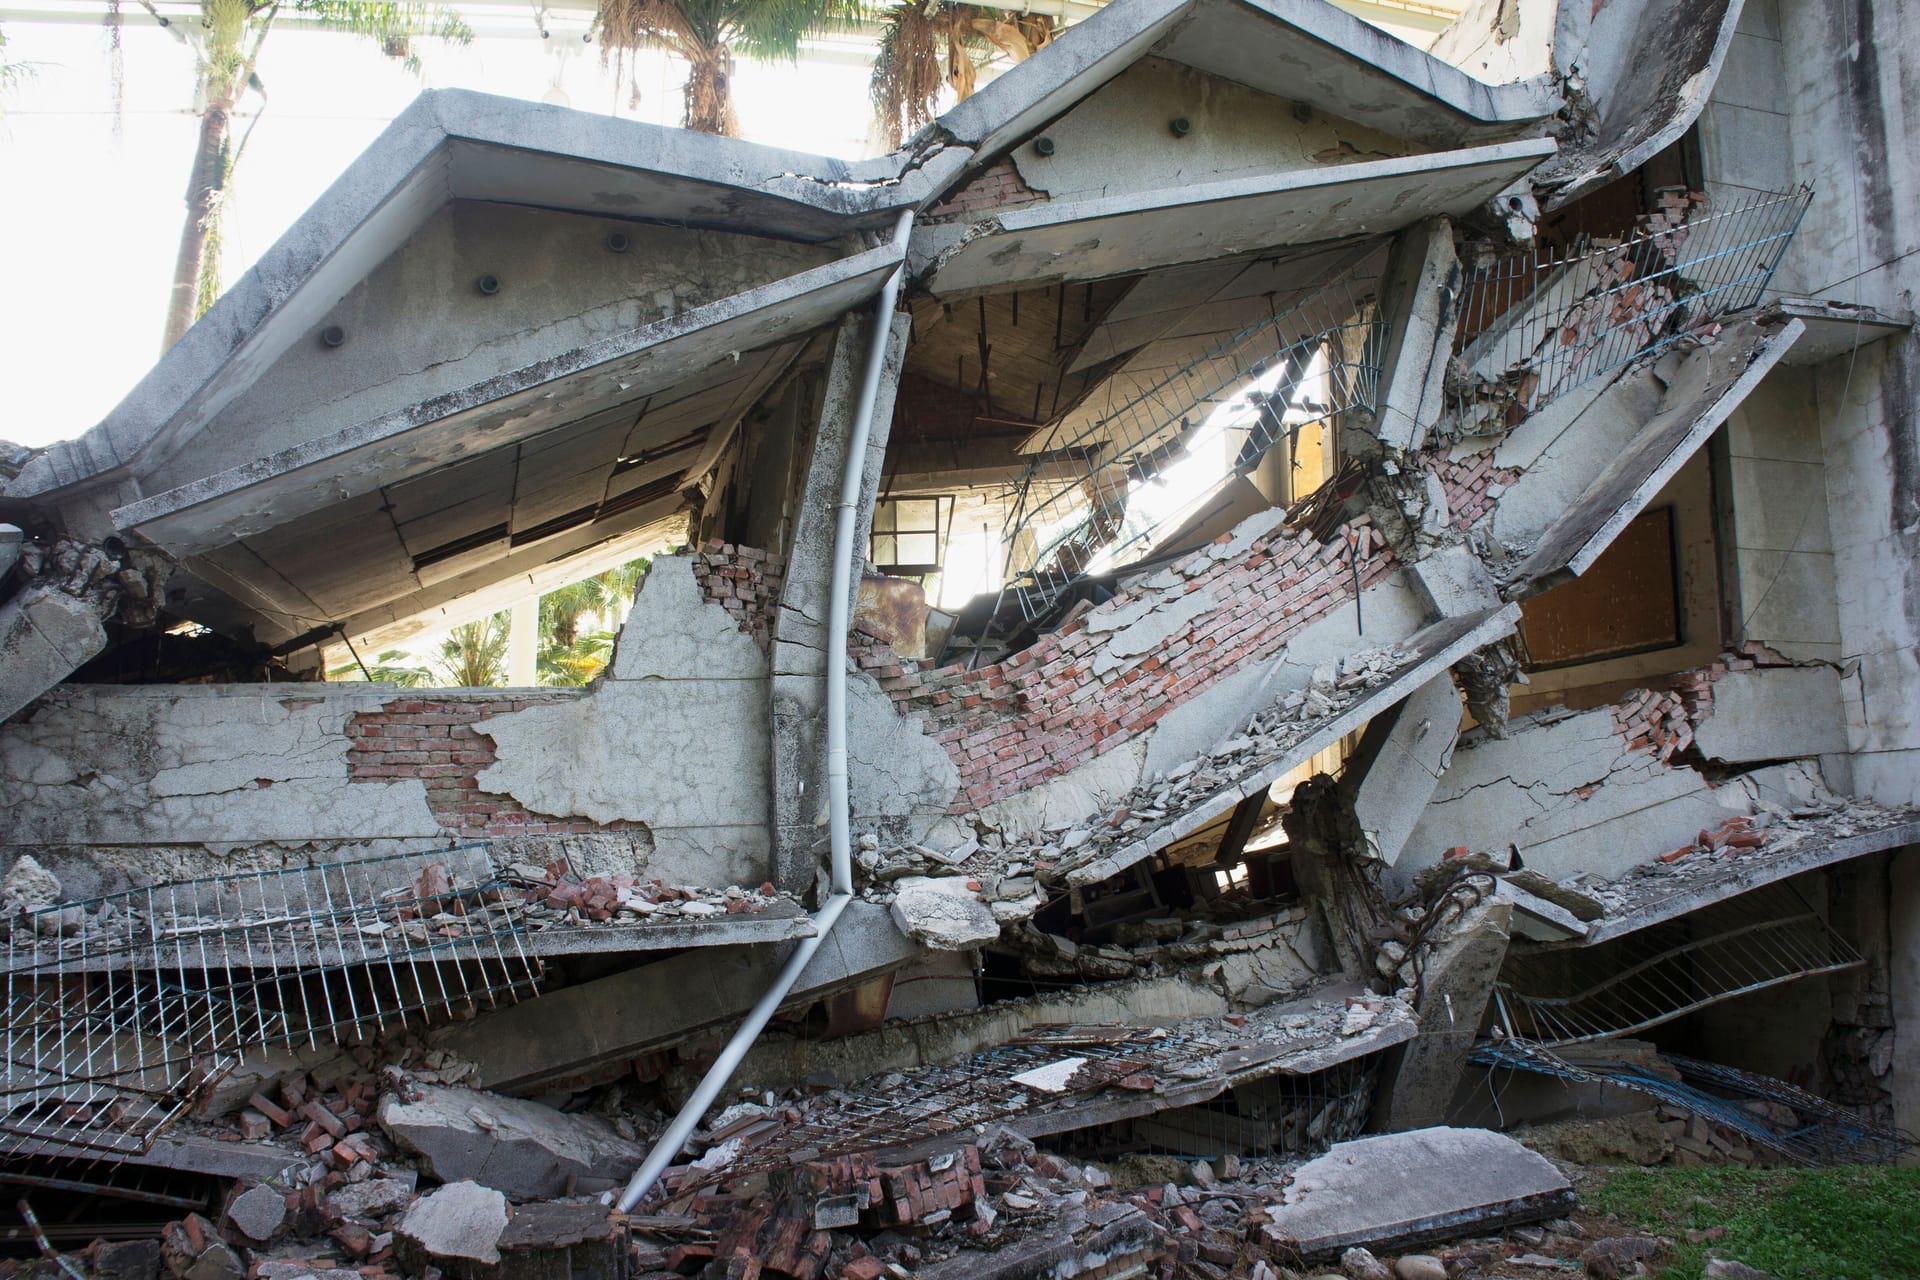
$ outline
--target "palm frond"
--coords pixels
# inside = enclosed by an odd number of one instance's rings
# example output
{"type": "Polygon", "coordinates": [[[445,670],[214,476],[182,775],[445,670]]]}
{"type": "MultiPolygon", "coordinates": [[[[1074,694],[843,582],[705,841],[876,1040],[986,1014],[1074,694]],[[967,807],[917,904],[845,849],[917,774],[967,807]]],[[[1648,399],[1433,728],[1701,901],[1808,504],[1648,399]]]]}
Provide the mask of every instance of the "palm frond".
{"type": "Polygon", "coordinates": [[[950,86],[960,101],[971,95],[977,80],[976,52],[984,59],[991,51],[988,40],[975,23],[999,20],[974,5],[935,0],[918,3],[909,1],[890,10],[868,88],[878,121],[890,147],[895,147],[934,118],[941,93],[950,86]]]}
{"type": "Polygon", "coordinates": [[[450,630],[433,664],[445,678],[445,684],[460,687],[481,687],[505,685],[507,677],[506,662],[511,618],[510,611],[500,611],[487,618],[456,626],[450,630]]]}

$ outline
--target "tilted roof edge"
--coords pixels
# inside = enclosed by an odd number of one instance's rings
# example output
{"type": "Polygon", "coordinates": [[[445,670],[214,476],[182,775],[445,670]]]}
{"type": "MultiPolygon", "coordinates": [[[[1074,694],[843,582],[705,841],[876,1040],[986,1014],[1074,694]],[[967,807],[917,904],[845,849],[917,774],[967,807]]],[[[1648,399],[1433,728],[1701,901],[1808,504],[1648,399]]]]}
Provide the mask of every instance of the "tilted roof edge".
{"type": "Polygon", "coordinates": [[[976,149],[971,165],[983,164],[1072,107],[1172,35],[1184,23],[1198,19],[1210,3],[1231,3],[1276,22],[1276,40],[1309,44],[1322,56],[1342,57],[1382,73],[1449,114],[1473,125],[1523,125],[1551,117],[1562,103],[1548,76],[1502,85],[1489,85],[1323,0],[1113,0],[1106,7],[939,117],[908,144],[925,146],[942,137],[976,149]]]}
{"type": "MultiPolygon", "coordinates": [[[[426,91],[404,110],[102,420],[78,438],[55,443],[28,463],[3,491],[7,498],[28,499],[97,481],[210,420],[241,387],[222,384],[221,373],[243,358],[271,358],[270,330],[303,331],[440,205],[458,196],[485,198],[484,193],[455,192],[444,170],[450,148],[461,143],[548,155],[569,163],[618,168],[753,196],[769,211],[785,206],[843,226],[846,233],[883,225],[894,209],[921,201],[964,157],[952,153],[923,175],[906,152],[856,166],[833,158],[464,90],[426,91]],[[879,175],[888,164],[897,166],[890,180],[879,175]]],[[[742,216],[739,232],[779,234],[742,216]]],[[[578,212],[619,217],[617,208],[582,209],[578,212]]]]}

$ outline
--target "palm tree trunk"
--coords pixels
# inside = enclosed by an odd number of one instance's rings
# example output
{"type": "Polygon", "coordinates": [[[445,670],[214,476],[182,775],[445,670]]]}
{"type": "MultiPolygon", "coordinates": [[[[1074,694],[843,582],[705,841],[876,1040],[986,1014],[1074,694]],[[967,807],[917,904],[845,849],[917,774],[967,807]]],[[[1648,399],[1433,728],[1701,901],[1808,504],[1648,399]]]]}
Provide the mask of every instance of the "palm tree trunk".
{"type": "Polygon", "coordinates": [[[699,132],[738,137],[738,126],[730,94],[732,59],[728,45],[721,42],[690,51],[688,76],[684,89],[684,127],[699,132]]]}
{"type": "Polygon", "coordinates": [[[186,214],[177,255],[163,341],[163,351],[171,347],[193,323],[201,275],[204,268],[210,216],[223,178],[223,156],[230,132],[232,100],[221,98],[211,101],[201,119],[199,143],[190,172],[185,198],[186,214]]]}

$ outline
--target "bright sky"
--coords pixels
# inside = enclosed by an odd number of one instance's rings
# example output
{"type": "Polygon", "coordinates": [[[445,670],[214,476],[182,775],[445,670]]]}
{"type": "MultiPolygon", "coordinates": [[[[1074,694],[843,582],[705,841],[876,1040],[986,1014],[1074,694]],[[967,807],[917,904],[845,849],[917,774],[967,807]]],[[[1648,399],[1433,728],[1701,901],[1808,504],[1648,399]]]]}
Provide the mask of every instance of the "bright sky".
{"type": "MultiPolygon", "coordinates": [[[[157,359],[195,132],[193,55],[130,2],[123,32],[124,100],[117,115],[113,108],[107,32],[96,21],[34,22],[15,15],[4,22],[9,59],[35,64],[33,77],[4,104],[0,145],[0,382],[8,392],[0,413],[0,439],[33,446],[82,434],[122,398],[157,359]]],[[[491,9],[473,44],[461,49],[420,41],[425,73],[417,78],[360,38],[282,25],[270,34],[258,72],[270,98],[238,171],[223,268],[226,282],[235,281],[423,88],[461,87],[677,125],[681,72],[666,57],[650,55],[641,69],[641,103],[630,108],[575,19],[548,18],[552,38],[541,41],[532,9],[491,9]]],[[[851,158],[869,153],[866,72],[842,47],[797,67],[741,64],[734,83],[744,130],[755,141],[851,158]]]]}

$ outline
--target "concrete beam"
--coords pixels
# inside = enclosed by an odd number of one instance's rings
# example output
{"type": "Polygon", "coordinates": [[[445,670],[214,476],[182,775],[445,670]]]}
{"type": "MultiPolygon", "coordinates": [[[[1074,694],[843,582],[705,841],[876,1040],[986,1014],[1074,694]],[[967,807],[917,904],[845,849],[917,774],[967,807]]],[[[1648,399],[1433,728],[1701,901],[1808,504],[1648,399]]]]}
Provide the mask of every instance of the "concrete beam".
{"type": "MultiPolygon", "coordinates": [[[[1396,708],[1390,724],[1381,724],[1377,742],[1363,741],[1359,758],[1350,761],[1344,779],[1353,779],[1355,815],[1373,842],[1375,852],[1389,867],[1395,864],[1451,760],[1461,718],[1461,699],[1452,679],[1443,669],[1413,692],[1396,708]]],[[[1376,738],[1374,725],[1369,726],[1367,739],[1376,738]]]]}
{"type": "MultiPolygon", "coordinates": [[[[508,1093],[531,1094],[552,1083],[613,1078],[641,1054],[723,1029],[745,1013],[770,986],[790,948],[785,946],[697,951],[547,994],[445,1029],[435,1037],[437,1045],[478,1063],[477,1086],[508,1093]]],[[[886,908],[856,900],[847,907],[840,922],[801,975],[784,1007],[792,1008],[863,983],[878,974],[901,968],[919,955],[919,948],[897,931],[886,908]]]]}
{"type": "Polygon", "coordinates": [[[1311,245],[1350,236],[1393,231],[1434,215],[1464,216],[1555,151],[1551,139],[1532,139],[1453,151],[1225,180],[1103,198],[1031,205],[1001,215],[984,224],[939,224],[915,232],[909,266],[942,298],[1044,282],[1096,278],[1289,245],[1311,245]]]}

